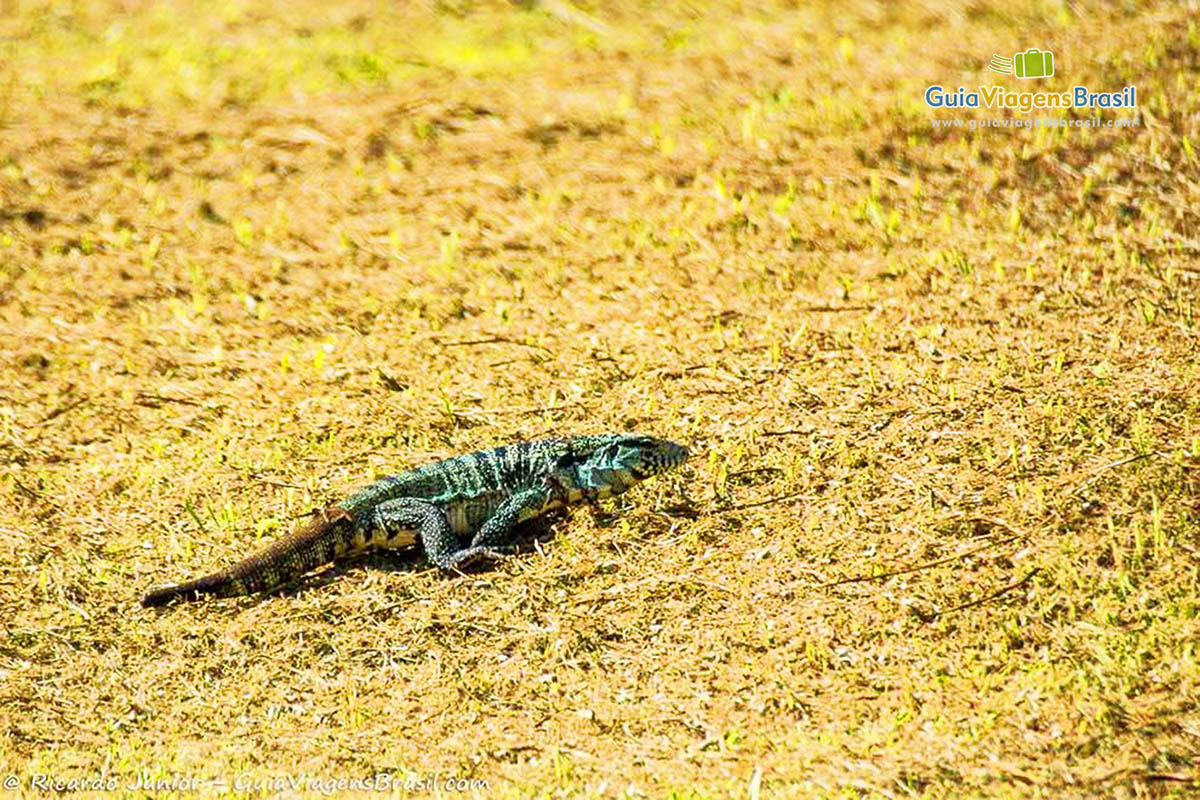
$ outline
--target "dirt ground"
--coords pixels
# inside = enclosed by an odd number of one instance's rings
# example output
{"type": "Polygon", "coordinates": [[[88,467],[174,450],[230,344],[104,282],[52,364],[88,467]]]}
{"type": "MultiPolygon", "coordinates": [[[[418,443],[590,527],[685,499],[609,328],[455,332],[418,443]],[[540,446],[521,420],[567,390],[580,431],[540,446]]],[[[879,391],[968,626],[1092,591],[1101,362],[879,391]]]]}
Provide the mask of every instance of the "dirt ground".
{"type": "Polygon", "coordinates": [[[5,1],[0,11],[0,781],[13,793],[173,790],[176,796],[318,793],[385,775],[411,797],[1185,797],[1200,791],[1200,295],[1200,26],[1185,4],[1007,2],[638,4],[61,2],[5,1]],[[556,518],[523,556],[465,576],[442,574],[416,555],[370,555],[272,595],[142,610],[141,592],[230,564],[376,476],[463,452],[541,436],[628,430],[675,439],[697,452],[686,467],[603,505],[556,518]],[[931,84],[1021,90],[1137,87],[1138,108],[1095,112],[1134,127],[935,128],[932,119],[1091,118],[1088,111],[930,110],[923,94],[931,84]],[[989,72],[989,57],[1032,47],[1054,51],[1057,75],[1038,83],[989,72]]]}

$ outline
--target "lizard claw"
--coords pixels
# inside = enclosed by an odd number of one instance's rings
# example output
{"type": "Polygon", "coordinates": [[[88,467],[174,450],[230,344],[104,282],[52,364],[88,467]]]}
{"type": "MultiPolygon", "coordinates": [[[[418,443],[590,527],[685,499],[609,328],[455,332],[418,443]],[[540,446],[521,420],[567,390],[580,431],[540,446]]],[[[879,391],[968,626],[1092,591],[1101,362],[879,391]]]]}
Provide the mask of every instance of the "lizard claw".
{"type": "Polygon", "coordinates": [[[449,569],[460,569],[483,560],[501,561],[512,556],[512,548],[496,548],[484,546],[475,546],[460,551],[454,554],[444,566],[449,569]]]}

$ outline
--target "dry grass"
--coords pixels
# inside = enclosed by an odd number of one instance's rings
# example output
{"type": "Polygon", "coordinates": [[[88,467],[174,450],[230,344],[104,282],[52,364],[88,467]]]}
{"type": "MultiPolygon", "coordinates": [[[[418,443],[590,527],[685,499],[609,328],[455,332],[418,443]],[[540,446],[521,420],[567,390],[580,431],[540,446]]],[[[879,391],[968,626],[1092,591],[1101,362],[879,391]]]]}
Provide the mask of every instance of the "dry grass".
{"type": "Polygon", "coordinates": [[[1198,789],[1200,548],[1199,32],[1183,7],[1095,3],[835,3],[809,10],[734,4],[708,10],[454,4],[405,8],[356,1],[340,4],[12,4],[0,25],[0,497],[0,767],[16,775],[224,778],[435,773],[488,781],[487,796],[1183,796],[1198,789]],[[271,597],[141,611],[139,592],[225,564],[375,476],[446,455],[545,434],[630,429],[678,439],[700,451],[689,467],[598,514],[581,509],[555,524],[542,550],[468,577],[446,577],[415,559],[376,556],[271,597]],[[1054,49],[1063,86],[1138,87],[1143,125],[1130,129],[933,131],[924,86],[1004,82],[985,63],[1016,45],[1054,49]]]}

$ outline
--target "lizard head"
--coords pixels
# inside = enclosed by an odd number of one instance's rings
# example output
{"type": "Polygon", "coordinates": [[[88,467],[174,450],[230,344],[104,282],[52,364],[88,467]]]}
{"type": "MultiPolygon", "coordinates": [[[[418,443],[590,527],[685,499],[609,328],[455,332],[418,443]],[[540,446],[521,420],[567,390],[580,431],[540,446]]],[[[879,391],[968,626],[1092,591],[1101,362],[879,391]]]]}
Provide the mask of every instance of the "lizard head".
{"type": "Polygon", "coordinates": [[[580,488],[603,495],[618,494],[640,481],[677,467],[685,462],[690,455],[687,448],[672,442],[634,434],[612,434],[597,436],[583,436],[570,440],[571,457],[574,474],[580,488]]]}

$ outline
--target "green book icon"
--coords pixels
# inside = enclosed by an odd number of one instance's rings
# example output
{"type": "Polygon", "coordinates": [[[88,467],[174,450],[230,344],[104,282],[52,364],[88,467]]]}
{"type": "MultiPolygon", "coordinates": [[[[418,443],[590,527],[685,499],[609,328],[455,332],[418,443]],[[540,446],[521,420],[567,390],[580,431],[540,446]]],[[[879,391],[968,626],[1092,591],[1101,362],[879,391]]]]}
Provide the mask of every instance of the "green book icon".
{"type": "Polygon", "coordinates": [[[1054,75],[1053,53],[1049,51],[1042,51],[1032,48],[1022,53],[1016,53],[1013,57],[1013,71],[1016,77],[1024,79],[1029,78],[1039,78],[1050,77],[1054,75]]]}

